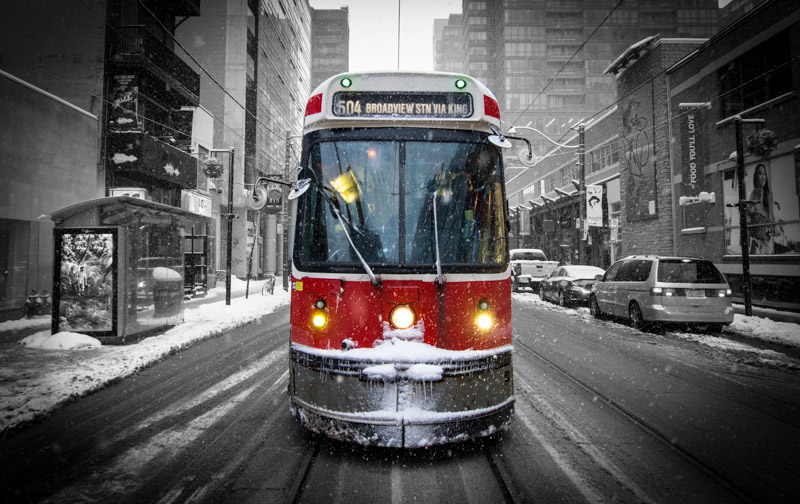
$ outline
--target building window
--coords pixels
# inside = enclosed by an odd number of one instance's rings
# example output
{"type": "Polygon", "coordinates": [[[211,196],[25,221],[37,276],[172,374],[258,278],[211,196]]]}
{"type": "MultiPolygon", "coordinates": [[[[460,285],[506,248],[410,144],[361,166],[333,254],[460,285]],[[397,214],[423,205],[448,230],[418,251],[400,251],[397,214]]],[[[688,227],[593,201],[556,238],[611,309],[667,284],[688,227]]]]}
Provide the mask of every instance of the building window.
{"type": "Polygon", "coordinates": [[[721,101],[721,113],[723,118],[732,116],[793,90],[791,66],[791,51],[788,31],[784,31],[736,59],[717,71],[721,101]]]}

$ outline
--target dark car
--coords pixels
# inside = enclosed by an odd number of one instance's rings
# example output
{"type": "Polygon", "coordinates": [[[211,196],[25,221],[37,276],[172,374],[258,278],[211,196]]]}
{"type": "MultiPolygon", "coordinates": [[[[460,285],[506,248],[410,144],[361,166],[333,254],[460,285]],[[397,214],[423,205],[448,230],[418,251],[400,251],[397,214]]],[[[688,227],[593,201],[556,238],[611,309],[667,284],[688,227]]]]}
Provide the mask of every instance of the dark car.
{"type": "Polygon", "coordinates": [[[605,273],[603,269],[598,267],[585,265],[565,265],[557,268],[546,278],[540,283],[540,295],[543,300],[548,300],[565,306],[576,303],[581,304],[588,304],[588,299],[596,277],[605,273]]]}

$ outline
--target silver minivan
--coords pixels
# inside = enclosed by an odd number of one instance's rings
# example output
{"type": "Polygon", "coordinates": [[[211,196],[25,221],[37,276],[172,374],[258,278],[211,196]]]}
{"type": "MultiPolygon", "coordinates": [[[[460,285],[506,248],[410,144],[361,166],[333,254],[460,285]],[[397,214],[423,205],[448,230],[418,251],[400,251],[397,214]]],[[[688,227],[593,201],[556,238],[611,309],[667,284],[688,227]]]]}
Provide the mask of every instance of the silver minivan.
{"type": "Polygon", "coordinates": [[[589,298],[590,311],[597,319],[607,315],[629,319],[633,326],[639,328],[651,322],[689,323],[714,332],[720,331],[723,325],[732,323],[734,313],[731,301],[731,290],[725,278],[711,261],[696,257],[631,256],[614,263],[603,276],[598,275],[589,298]]]}

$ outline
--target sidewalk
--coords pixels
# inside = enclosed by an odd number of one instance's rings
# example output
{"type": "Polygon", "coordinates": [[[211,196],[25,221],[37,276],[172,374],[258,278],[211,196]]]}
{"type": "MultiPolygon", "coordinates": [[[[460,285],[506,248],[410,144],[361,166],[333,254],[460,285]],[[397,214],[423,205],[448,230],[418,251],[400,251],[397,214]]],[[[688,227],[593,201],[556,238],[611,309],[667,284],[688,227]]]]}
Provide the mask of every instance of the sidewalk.
{"type": "MultiPolygon", "coordinates": [[[[776,322],[786,322],[800,324],[800,313],[752,306],[752,315],[758,317],[767,318],[776,322]]],[[[745,305],[743,304],[733,303],[733,307],[736,314],[745,315],[745,305]]]]}
{"type": "MultiPolygon", "coordinates": [[[[33,334],[50,329],[51,325],[51,315],[41,315],[28,319],[22,319],[0,322],[0,348],[12,345],[33,334]]],[[[224,278],[218,284],[216,288],[210,290],[206,296],[199,297],[184,301],[184,307],[189,308],[214,303],[225,300],[225,283],[224,278]]],[[[232,300],[238,298],[244,298],[247,286],[244,280],[235,279],[232,283],[231,296],[232,300]]],[[[262,287],[266,281],[263,280],[250,280],[248,297],[262,296],[262,287]]],[[[282,277],[276,277],[274,294],[283,293],[282,282],[282,277]]]]}

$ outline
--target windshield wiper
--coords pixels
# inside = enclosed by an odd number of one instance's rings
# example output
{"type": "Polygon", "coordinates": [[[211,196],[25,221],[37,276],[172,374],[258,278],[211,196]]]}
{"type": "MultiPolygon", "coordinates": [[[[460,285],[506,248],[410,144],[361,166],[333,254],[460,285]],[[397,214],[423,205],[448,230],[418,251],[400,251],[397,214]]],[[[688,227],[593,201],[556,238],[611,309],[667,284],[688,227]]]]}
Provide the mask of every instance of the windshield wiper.
{"type": "Polygon", "coordinates": [[[435,254],[436,252],[435,263],[437,274],[435,281],[436,284],[444,284],[444,278],[442,274],[440,254],[439,243],[438,223],[437,202],[436,204],[438,191],[434,191],[432,208],[434,220],[435,254]]]}
{"type": "MultiPolygon", "coordinates": [[[[371,283],[379,288],[381,284],[380,278],[375,275],[368,264],[362,256],[358,249],[353,242],[347,229],[349,226],[349,222],[347,225],[341,215],[337,206],[330,202],[329,201],[330,208],[341,224],[347,239],[350,245],[357,256],[370,279],[371,283]]],[[[358,232],[360,230],[353,228],[358,232]]]]}
{"type": "Polygon", "coordinates": [[[347,239],[350,245],[361,263],[371,282],[375,286],[380,287],[382,282],[380,277],[376,276],[354,243],[347,229],[350,228],[362,235],[364,234],[348,220],[343,217],[339,209],[339,197],[336,191],[327,182],[325,175],[321,172],[320,175],[325,183],[321,184],[316,174],[313,169],[309,169],[320,191],[326,190],[330,192],[332,196],[330,199],[323,191],[322,193],[323,199],[328,203],[330,211],[334,214],[340,223],[347,239]]]}

